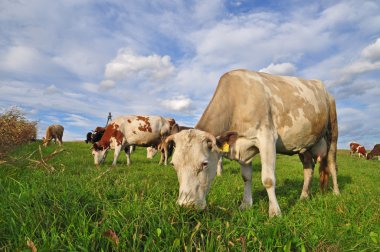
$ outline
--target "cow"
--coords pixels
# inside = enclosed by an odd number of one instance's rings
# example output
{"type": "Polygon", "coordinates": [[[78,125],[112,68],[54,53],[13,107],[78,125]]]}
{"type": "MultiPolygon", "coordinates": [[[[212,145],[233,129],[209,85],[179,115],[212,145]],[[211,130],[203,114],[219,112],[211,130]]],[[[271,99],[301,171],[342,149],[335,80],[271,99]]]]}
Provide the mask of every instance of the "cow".
{"type": "MultiPolygon", "coordinates": [[[[119,117],[114,120],[107,126],[103,136],[99,141],[93,144],[92,153],[94,157],[94,161],[95,165],[102,163],[105,159],[107,151],[112,147],[115,149],[113,162],[112,165],[116,165],[117,159],[120,153],[120,150],[128,146],[134,145],[139,146],[155,146],[159,144],[161,140],[170,134],[170,130],[171,128],[169,122],[164,118],[160,116],[143,116],[128,115],[119,117]]],[[[129,152],[127,154],[127,165],[131,164],[129,152]]],[[[166,154],[164,163],[167,164],[167,152],[166,154]]]]}
{"type": "Polygon", "coordinates": [[[46,146],[50,143],[53,138],[55,143],[58,141],[58,143],[61,147],[62,143],[62,139],[64,130],[64,127],[60,125],[56,124],[55,125],[51,125],[46,128],[46,132],[45,137],[42,138],[43,146],[47,147],[46,146]]]}
{"type": "Polygon", "coordinates": [[[203,210],[206,206],[206,197],[212,181],[215,177],[217,164],[221,154],[230,159],[238,161],[241,166],[241,172],[244,183],[244,194],[240,209],[252,207],[252,158],[260,152],[261,164],[261,181],[267,192],[269,199],[269,217],[281,215],[275,192],[276,180],[275,176],[276,158],[277,153],[289,155],[298,154],[304,169],[304,182],[301,195],[301,199],[308,197],[315,164],[315,160],[320,160],[320,186],[322,191],[327,190],[328,176],[332,175],[334,194],[339,195],[337,179],[336,158],[338,131],[335,100],[326,90],[321,81],[315,80],[305,80],[300,78],[285,76],[275,76],[265,73],[242,70],[236,70],[225,73],[220,79],[214,95],[194,129],[185,130],[168,137],[166,141],[174,141],[176,147],[172,159],[172,163],[177,173],[179,184],[178,204],[186,207],[190,206],[203,210]]]}
{"type": "MultiPolygon", "coordinates": [[[[172,154],[174,146],[171,142],[167,143],[166,142],[164,137],[157,146],[153,146],[147,147],[147,158],[152,160],[154,156],[159,152],[161,153],[161,156],[159,164],[162,164],[165,158],[165,149],[167,149],[168,157],[169,158],[172,154]]],[[[190,129],[191,127],[184,126],[180,126],[176,123],[175,123],[174,119],[169,119],[169,121],[166,117],[171,126],[170,134],[174,134],[185,129],[190,129]]]]}
{"type": "Polygon", "coordinates": [[[371,151],[371,152],[368,153],[367,156],[368,161],[369,159],[373,159],[373,157],[377,156],[379,161],[380,159],[380,144],[376,144],[371,151]]]}
{"type": "Polygon", "coordinates": [[[94,143],[99,141],[103,135],[105,131],[105,127],[102,127],[98,126],[91,132],[89,132],[87,133],[85,142],[88,143],[94,143]]]}
{"type": "Polygon", "coordinates": [[[352,157],[355,153],[359,153],[358,154],[359,157],[364,156],[362,157],[367,157],[367,153],[364,146],[361,145],[355,142],[350,142],[349,147],[350,145],[350,154],[352,157]]]}

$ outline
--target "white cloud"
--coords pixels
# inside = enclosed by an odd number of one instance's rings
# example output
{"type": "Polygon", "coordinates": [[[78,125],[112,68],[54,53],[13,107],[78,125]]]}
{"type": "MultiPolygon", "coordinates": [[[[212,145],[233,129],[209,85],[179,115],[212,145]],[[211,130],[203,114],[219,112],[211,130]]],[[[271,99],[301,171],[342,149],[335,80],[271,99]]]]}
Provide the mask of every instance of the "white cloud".
{"type": "Polygon", "coordinates": [[[73,114],[69,114],[64,118],[65,124],[69,125],[87,128],[91,128],[93,125],[93,124],[89,119],[79,115],[73,114]]]}
{"type": "Polygon", "coordinates": [[[61,90],[60,90],[54,85],[50,85],[44,92],[44,93],[49,95],[52,94],[56,94],[61,92],[61,90]]]}
{"type": "Polygon", "coordinates": [[[263,72],[276,75],[288,75],[290,76],[295,74],[296,68],[292,63],[281,63],[277,64],[271,63],[270,65],[258,71],[263,72]]]}
{"type": "Polygon", "coordinates": [[[105,78],[111,80],[119,81],[120,80],[127,80],[134,79],[138,76],[142,76],[145,78],[153,80],[161,79],[166,77],[174,71],[174,66],[172,65],[170,57],[166,55],[165,56],[161,56],[154,54],[147,56],[143,56],[135,54],[131,49],[127,48],[123,48],[118,51],[116,58],[106,65],[105,74],[105,78]]]}
{"type": "Polygon", "coordinates": [[[111,80],[103,80],[100,84],[100,90],[106,90],[114,88],[116,85],[115,81],[111,80]]]}
{"type": "Polygon", "coordinates": [[[363,58],[367,59],[372,62],[375,62],[380,61],[380,38],[377,38],[376,42],[370,45],[363,49],[362,53],[361,54],[363,58]]]}
{"type": "Polygon", "coordinates": [[[377,38],[376,42],[373,43],[367,46],[361,51],[360,56],[351,62],[351,63],[341,67],[340,69],[337,69],[334,75],[335,79],[332,83],[332,86],[337,86],[341,85],[350,86],[354,81],[354,79],[363,74],[366,73],[380,70],[380,38],[377,38]]]}
{"type": "Polygon", "coordinates": [[[38,65],[45,61],[44,57],[35,49],[31,47],[27,46],[15,46],[8,48],[8,49],[1,63],[0,63],[2,67],[8,70],[19,71],[30,71],[38,65]]]}
{"type": "Polygon", "coordinates": [[[179,97],[174,97],[174,98],[161,101],[161,104],[166,108],[170,110],[179,112],[180,111],[184,111],[189,109],[192,103],[192,101],[191,99],[184,96],[177,96],[179,97]]]}

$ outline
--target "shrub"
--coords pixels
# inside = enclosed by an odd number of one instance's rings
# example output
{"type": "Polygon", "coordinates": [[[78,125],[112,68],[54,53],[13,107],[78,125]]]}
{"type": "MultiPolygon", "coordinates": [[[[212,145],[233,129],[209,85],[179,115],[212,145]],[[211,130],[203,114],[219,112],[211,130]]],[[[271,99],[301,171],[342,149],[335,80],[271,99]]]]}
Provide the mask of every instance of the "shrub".
{"type": "Polygon", "coordinates": [[[20,109],[16,107],[11,107],[0,114],[0,152],[4,152],[8,151],[16,146],[35,140],[37,136],[37,121],[28,121],[25,117],[24,113],[20,109]]]}

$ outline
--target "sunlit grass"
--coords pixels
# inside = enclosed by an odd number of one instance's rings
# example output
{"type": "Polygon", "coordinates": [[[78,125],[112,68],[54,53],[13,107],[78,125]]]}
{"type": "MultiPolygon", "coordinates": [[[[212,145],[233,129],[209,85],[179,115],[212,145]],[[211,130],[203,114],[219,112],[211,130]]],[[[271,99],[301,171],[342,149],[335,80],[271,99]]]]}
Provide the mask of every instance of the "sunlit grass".
{"type": "Polygon", "coordinates": [[[158,166],[159,157],[147,161],[144,147],[132,154],[132,166],[127,167],[125,156],[120,156],[117,167],[111,167],[113,153],[109,153],[104,166],[94,167],[89,145],[78,142],[65,142],[63,150],[44,163],[40,160],[61,149],[54,145],[42,149],[40,154],[37,142],[22,147],[10,154],[0,168],[0,250],[13,251],[28,249],[27,242],[31,240],[37,249],[43,251],[143,251],[176,251],[180,250],[223,251],[229,250],[236,251],[284,250],[289,251],[379,251],[380,220],[379,216],[380,202],[380,162],[350,157],[348,152],[340,151],[338,156],[339,174],[338,180],[342,196],[336,197],[330,192],[324,195],[319,193],[317,169],[314,176],[311,199],[303,201],[299,200],[303,179],[302,167],[297,156],[277,156],[277,196],[283,214],[281,218],[268,219],[268,200],[266,192],[261,183],[259,158],[255,159],[253,166],[253,207],[245,212],[238,209],[243,191],[243,184],[238,163],[224,160],[223,176],[215,178],[208,197],[208,208],[204,211],[179,208],[175,203],[178,193],[177,176],[171,166],[158,166]]]}

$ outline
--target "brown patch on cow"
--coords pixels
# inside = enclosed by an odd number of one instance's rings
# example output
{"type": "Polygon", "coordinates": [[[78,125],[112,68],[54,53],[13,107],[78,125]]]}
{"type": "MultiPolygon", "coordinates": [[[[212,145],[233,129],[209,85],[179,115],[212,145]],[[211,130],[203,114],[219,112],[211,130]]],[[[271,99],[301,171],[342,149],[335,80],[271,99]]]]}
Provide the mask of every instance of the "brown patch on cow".
{"type": "Polygon", "coordinates": [[[264,187],[267,188],[271,188],[273,186],[273,182],[272,179],[268,178],[266,178],[263,183],[264,187]]]}
{"type": "Polygon", "coordinates": [[[131,120],[129,119],[126,121],[129,123],[131,123],[131,120]]]}
{"type": "Polygon", "coordinates": [[[107,129],[105,127],[101,127],[99,126],[95,128],[94,132],[100,133],[105,131],[107,129]]]}
{"type": "Polygon", "coordinates": [[[132,130],[133,134],[137,134],[136,131],[133,130],[133,132],[132,130]]]}
{"type": "Polygon", "coordinates": [[[329,177],[329,173],[327,165],[327,159],[325,158],[323,158],[320,163],[319,171],[320,179],[320,190],[322,193],[327,192],[328,188],[329,177]]]}
{"type": "Polygon", "coordinates": [[[118,145],[121,145],[124,135],[119,129],[119,125],[112,123],[106,127],[106,129],[101,139],[97,144],[97,147],[100,149],[104,149],[109,147],[110,145],[111,138],[113,137],[115,138],[118,145]]]}
{"type": "Polygon", "coordinates": [[[142,121],[143,121],[143,124],[140,123],[138,128],[140,131],[147,132],[152,132],[151,123],[150,125],[149,117],[137,116],[137,120],[142,121]]]}

